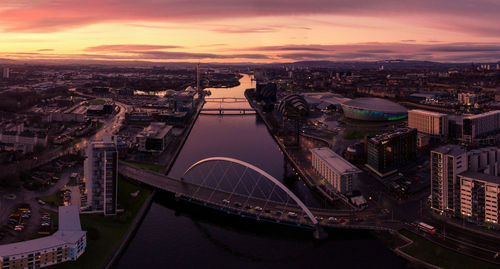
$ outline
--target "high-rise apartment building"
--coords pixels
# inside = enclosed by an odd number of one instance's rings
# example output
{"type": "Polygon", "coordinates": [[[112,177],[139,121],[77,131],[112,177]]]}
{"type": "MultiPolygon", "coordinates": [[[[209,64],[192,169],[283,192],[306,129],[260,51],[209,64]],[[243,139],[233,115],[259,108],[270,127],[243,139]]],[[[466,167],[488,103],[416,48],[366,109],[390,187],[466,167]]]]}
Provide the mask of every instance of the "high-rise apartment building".
{"type": "Polygon", "coordinates": [[[454,145],[445,145],[431,151],[431,208],[441,213],[458,214],[458,209],[460,206],[460,185],[458,177],[458,174],[466,171],[468,167],[466,150],[460,146],[454,145]]]}
{"type": "Polygon", "coordinates": [[[486,212],[481,211],[487,201],[483,188],[489,184],[497,184],[500,180],[500,148],[494,147],[489,147],[472,150],[468,152],[462,147],[455,145],[446,145],[431,151],[431,208],[441,213],[445,213],[458,216],[473,217],[477,220],[481,219],[486,220],[485,217],[486,212]]]}
{"type": "Polygon", "coordinates": [[[400,167],[405,165],[416,158],[417,142],[417,129],[411,128],[401,128],[393,131],[393,132],[365,138],[365,143],[367,158],[366,167],[379,176],[384,177],[396,173],[400,167]]]}
{"type": "Polygon", "coordinates": [[[117,206],[118,162],[118,156],[115,138],[111,136],[107,136],[100,141],[94,141],[89,144],[87,150],[87,158],[84,164],[84,174],[87,197],[87,208],[91,211],[102,212],[106,215],[112,215],[116,214],[117,206]]]}
{"type": "Polygon", "coordinates": [[[500,177],[488,174],[467,171],[459,175],[461,187],[461,213],[463,217],[476,222],[482,222],[494,224],[499,224],[500,181],[500,177]]]}
{"type": "Polygon", "coordinates": [[[409,110],[408,115],[408,126],[411,128],[416,128],[419,132],[428,134],[434,136],[448,136],[448,115],[442,113],[434,112],[423,110],[416,109],[414,110],[409,110]]]}

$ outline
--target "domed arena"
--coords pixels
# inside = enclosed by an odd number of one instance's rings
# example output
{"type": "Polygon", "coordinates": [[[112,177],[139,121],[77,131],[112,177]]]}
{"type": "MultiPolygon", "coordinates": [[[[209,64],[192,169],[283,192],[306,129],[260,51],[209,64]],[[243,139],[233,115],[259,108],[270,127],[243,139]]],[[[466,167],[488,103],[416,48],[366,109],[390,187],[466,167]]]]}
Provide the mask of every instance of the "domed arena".
{"type": "Polygon", "coordinates": [[[344,113],[344,116],[351,119],[365,121],[390,121],[403,119],[408,117],[408,110],[404,107],[398,104],[391,101],[385,99],[377,98],[366,97],[364,98],[359,98],[351,100],[346,102],[341,105],[344,113]]]}

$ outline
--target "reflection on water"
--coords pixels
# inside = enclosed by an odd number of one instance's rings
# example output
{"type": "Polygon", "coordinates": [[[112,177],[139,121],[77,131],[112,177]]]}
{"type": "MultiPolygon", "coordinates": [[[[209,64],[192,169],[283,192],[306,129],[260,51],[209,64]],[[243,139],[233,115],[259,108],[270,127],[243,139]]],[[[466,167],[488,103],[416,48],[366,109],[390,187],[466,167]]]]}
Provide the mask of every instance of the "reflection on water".
{"type": "MultiPolygon", "coordinates": [[[[339,268],[401,268],[405,266],[405,262],[396,256],[366,232],[341,230],[330,232],[329,239],[320,243],[313,241],[311,231],[291,229],[278,225],[265,224],[238,217],[232,217],[212,211],[178,203],[164,194],[157,196],[139,229],[116,267],[119,268],[316,268],[329,266],[339,268]]],[[[191,164],[208,157],[232,157],[255,165],[283,182],[306,204],[312,206],[322,206],[323,202],[314,196],[302,181],[292,181],[284,180],[284,156],[257,115],[230,116],[200,115],[174,165],[168,175],[179,179],[191,164]]],[[[231,97],[244,98],[244,91],[254,86],[249,76],[244,75],[240,85],[234,88],[210,89],[212,98],[231,97]]]]}

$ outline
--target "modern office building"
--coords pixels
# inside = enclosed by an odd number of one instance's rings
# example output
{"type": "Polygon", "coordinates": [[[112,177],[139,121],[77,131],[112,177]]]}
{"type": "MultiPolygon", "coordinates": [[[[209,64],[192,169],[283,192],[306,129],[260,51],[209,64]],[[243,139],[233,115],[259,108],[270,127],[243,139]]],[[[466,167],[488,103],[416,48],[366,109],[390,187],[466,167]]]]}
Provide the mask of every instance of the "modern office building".
{"type": "Polygon", "coordinates": [[[117,208],[117,195],[118,173],[118,153],[115,138],[112,136],[106,136],[100,141],[94,141],[89,144],[87,148],[87,158],[84,163],[84,176],[87,199],[87,206],[86,210],[93,212],[102,212],[106,215],[115,215],[117,208]]]}
{"type": "Polygon", "coordinates": [[[334,189],[338,192],[345,194],[352,191],[352,183],[354,175],[361,172],[358,168],[347,161],[329,148],[324,147],[322,148],[315,148],[310,150],[312,157],[311,161],[313,167],[334,189]]]}
{"type": "Polygon", "coordinates": [[[467,171],[459,175],[461,187],[460,197],[461,199],[461,216],[472,221],[480,223],[483,222],[498,225],[499,221],[500,182],[500,177],[493,175],[483,173],[467,171]]]}
{"type": "Polygon", "coordinates": [[[59,206],[58,220],[59,226],[58,231],[51,235],[37,239],[2,245],[0,245],[0,268],[5,269],[38,268],[45,267],[68,261],[73,261],[77,259],[84,253],[86,246],[86,231],[81,230],[78,207],[74,206],[59,206]]]}
{"type": "Polygon", "coordinates": [[[136,137],[136,142],[138,146],[139,151],[148,152],[160,152],[164,151],[168,144],[170,133],[171,135],[172,126],[162,122],[153,122],[141,131],[136,137]]]}
{"type": "Polygon", "coordinates": [[[393,132],[365,138],[366,155],[367,157],[366,167],[376,174],[380,177],[384,177],[396,173],[400,167],[405,165],[416,159],[417,143],[417,130],[413,128],[401,128],[393,131],[393,132]]]}
{"type": "Polygon", "coordinates": [[[366,121],[387,121],[404,119],[408,117],[408,112],[406,108],[398,104],[385,99],[366,97],[361,98],[353,99],[341,104],[345,117],[352,119],[366,121]]]}
{"type": "Polygon", "coordinates": [[[463,118],[463,127],[462,136],[464,141],[467,142],[472,143],[479,139],[487,137],[489,135],[497,134],[500,130],[500,110],[493,111],[471,116],[467,116],[463,118]]]}
{"type": "Polygon", "coordinates": [[[412,128],[416,128],[419,132],[431,135],[432,136],[439,136],[446,137],[448,134],[448,118],[447,114],[440,113],[417,109],[413,110],[409,110],[408,115],[408,127],[412,128]]]}
{"type": "Polygon", "coordinates": [[[467,162],[467,154],[465,148],[455,145],[445,145],[431,151],[431,208],[440,213],[445,213],[454,215],[458,214],[460,205],[460,186],[458,174],[467,171],[468,167],[467,162]]]}

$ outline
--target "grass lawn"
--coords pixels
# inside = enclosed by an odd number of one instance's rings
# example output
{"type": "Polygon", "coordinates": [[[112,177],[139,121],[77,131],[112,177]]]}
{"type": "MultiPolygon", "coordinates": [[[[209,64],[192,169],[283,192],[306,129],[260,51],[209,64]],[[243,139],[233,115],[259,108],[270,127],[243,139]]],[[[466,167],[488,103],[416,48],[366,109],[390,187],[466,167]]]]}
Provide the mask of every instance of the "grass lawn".
{"type": "Polygon", "coordinates": [[[80,217],[83,230],[87,230],[87,246],[85,252],[77,261],[63,263],[53,267],[58,269],[97,268],[102,268],[108,259],[119,245],[123,237],[146,199],[152,191],[146,187],[136,185],[120,177],[118,185],[118,199],[120,205],[126,211],[118,215],[105,217],[101,215],[87,215],[81,214],[80,217]],[[129,194],[138,190],[140,191],[137,197],[133,197],[129,194]],[[94,234],[95,238],[91,238],[89,231],[94,234]]]}
{"type": "Polygon", "coordinates": [[[76,186],[78,183],[76,178],[71,178],[71,176],[67,184],[69,186],[76,186]]]}
{"type": "Polygon", "coordinates": [[[377,130],[363,130],[349,129],[351,130],[346,130],[344,134],[344,139],[360,139],[365,137],[363,136],[371,136],[376,135],[382,133],[381,131],[377,130]]]}
{"type": "Polygon", "coordinates": [[[403,230],[399,232],[415,242],[407,247],[402,249],[405,253],[434,265],[445,268],[481,268],[485,269],[490,268],[498,268],[498,265],[491,264],[456,252],[452,250],[436,245],[424,238],[406,230],[403,230]]]}
{"type": "Polygon", "coordinates": [[[38,199],[43,201],[46,203],[56,207],[58,206],[62,206],[63,205],[62,196],[62,191],[58,191],[53,194],[48,196],[40,197],[38,199]]]}
{"type": "Polygon", "coordinates": [[[91,100],[88,100],[88,103],[91,105],[103,105],[107,102],[105,100],[95,99],[91,100]]]}
{"type": "Polygon", "coordinates": [[[135,162],[129,161],[125,161],[129,164],[136,167],[141,168],[147,169],[156,172],[161,173],[164,167],[160,165],[148,163],[135,162]]]}
{"type": "Polygon", "coordinates": [[[98,123],[97,121],[96,130],[96,131],[101,129],[103,127],[104,123],[100,121],[98,123]]]}

